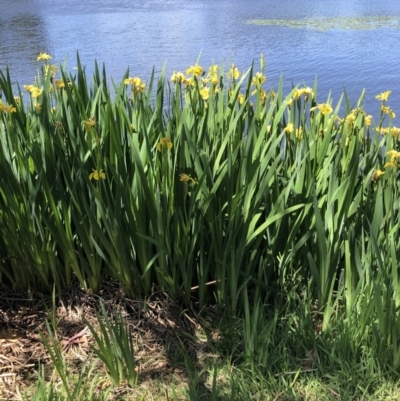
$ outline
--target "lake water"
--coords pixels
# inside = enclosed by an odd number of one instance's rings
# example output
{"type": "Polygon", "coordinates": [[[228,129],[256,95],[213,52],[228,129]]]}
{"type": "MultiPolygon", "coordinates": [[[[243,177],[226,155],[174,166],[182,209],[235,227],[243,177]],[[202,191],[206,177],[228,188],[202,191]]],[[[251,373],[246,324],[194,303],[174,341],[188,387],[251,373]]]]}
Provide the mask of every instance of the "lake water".
{"type": "Polygon", "coordinates": [[[153,66],[158,73],[166,61],[168,75],[174,70],[184,70],[200,56],[200,65],[207,66],[213,62],[230,64],[233,60],[240,69],[247,68],[254,59],[258,68],[260,53],[265,54],[267,79],[267,87],[276,86],[282,72],[287,89],[292,83],[312,86],[317,75],[319,84],[318,102],[323,102],[330,89],[336,102],[345,87],[353,102],[357,100],[363,88],[367,90],[365,106],[369,113],[376,115],[380,103],[374,98],[377,93],[392,89],[389,104],[398,114],[395,121],[400,118],[399,52],[400,32],[400,1],[396,0],[207,0],[146,0],[139,1],[117,0],[0,0],[0,68],[10,67],[12,80],[23,84],[31,83],[37,70],[36,58],[40,51],[52,54],[55,64],[68,60],[70,70],[76,65],[76,50],[90,73],[93,69],[94,60],[105,62],[108,75],[118,82],[129,66],[131,76],[149,77],[153,66]]]}

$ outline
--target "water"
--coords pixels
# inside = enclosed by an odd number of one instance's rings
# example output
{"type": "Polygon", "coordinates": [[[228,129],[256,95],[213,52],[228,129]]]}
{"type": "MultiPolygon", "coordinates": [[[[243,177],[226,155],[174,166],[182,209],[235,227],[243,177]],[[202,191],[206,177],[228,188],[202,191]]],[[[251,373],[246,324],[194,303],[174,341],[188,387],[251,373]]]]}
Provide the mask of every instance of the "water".
{"type": "Polygon", "coordinates": [[[184,70],[196,61],[200,54],[200,64],[207,66],[213,62],[230,64],[233,60],[240,69],[247,68],[254,59],[258,68],[260,54],[264,53],[266,59],[267,87],[276,86],[282,72],[287,90],[292,83],[311,86],[318,76],[319,102],[324,101],[330,89],[335,103],[345,87],[351,99],[355,103],[364,87],[367,91],[365,106],[368,112],[377,116],[379,104],[374,98],[377,93],[392,89],[388,104],[400,115],[400,88],[397,61],[399,57],[400,30],[395,18],[400,16],[400,2],[396,0],[345,0],[341,1],[321,0],[156,0],[139,1],[117,0],[0,0],[0,68],[9,67],[13,81],[22,84],[31,84],[37,70],[36,57],[41,51],[52,55],[56,64],[66,61],[70,71],[76,64],[76,51],[79,51],[82,62],[91,74],[95,59],[106,64],[108,75],[118,82],[129,67],[131,76],[149,77],[154,65],[157,75],[166,61],[168,75],[174,70],[184,70]],[[337,25],[322,31],[308,28],[294,28],[287,25],[274,26],[249,24],[249,20],[298,20],[325,21],[330,18],[350,18],[355,18],[345,26],[337,25]],[[391,22],[376,29],[363,29],[362,17],[392,17],[391,22]]]}

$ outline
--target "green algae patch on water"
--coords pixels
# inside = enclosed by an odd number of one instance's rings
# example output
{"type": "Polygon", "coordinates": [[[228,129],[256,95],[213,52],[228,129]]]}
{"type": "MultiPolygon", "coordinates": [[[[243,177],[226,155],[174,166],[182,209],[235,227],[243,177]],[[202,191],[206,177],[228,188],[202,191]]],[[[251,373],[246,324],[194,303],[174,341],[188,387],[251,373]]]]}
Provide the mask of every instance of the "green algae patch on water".
{"type": "Polygon", "coordinates": [[[377,16],[375,17],[344,17],[322,18],[290,19],[248,20],[247,24],[270,26],[282,26],[292,28],[305,28],[311,30],[315,30],[323,32],[331,29],[348,30],[369,30],[383,28],[393,28],[400,29],[400,16],[377,16]]]}

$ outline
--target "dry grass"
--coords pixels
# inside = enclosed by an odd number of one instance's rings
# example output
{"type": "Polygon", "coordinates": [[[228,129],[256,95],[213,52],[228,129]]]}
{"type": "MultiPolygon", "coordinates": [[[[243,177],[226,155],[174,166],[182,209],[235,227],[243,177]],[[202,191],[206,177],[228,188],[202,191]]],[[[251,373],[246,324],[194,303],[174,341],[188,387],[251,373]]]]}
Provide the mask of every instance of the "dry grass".
{"type": "MultiPolygon", "coordinates": [[[[107,401],[137,400],[178,401],[216,400],[220,401],[265,400],[283,401],[302,400],[306,401],[371,400],[399,400],[399,381],[393,376],[372,368],[373,363],[373,353],[368,354],[360,361],[338,349],[339,343],[328,349],[329,341],[318,343],[318,350],[295,356],[292,336],[285,338],[284,332],[276,334],[269,359],[271,365],[262,372],[250,372],[243,360],[240,339],[241,321],[212,305],[199,311],[194,299],[187,310],[178,302],[174,302],[167,294],[155,290],[150,297],[133,299],[128,297],[117,283],[109,281],[98,295],[86,293],[76,286],[62,293],[56,302],[51,296],[35,293],[17,294],[7,287],[0,287],[0,400],[21,401],[23,396],[28,400],[32,399],[37,384],[40,367],[44,368],[46,383],[53,381],[55,391],[61,390],[62,384],[40,335],[50,338],[45,325],[47,319],[55,328],[54,335],[66,361],[69,385],[75,386],[87,360],[94,373],[88,375],[90,384],[94,383],[95,395],[99,396],[108,391],[107,401]],[[96,315],[100,308],[103,302],[110,318],[115,310],[120,311],[133,334],[135,357],[139,371],[139,382],[137,387],[131,388],[123,382],[118,388],[112,385],[104,365],[90,350],[96,343],[84,321],[88,321],[97,331],[99,327],[96,315]]],[[[324,335],[318,335],[322,342],[324,335]]],[[[282,321],[290,319],[287,315],[282,321]]],[[[296,341],[305,341],[298,337],[296,341]]]]}
{"type": "MultiPolygon", "coordinates": [[[[149,399],[157,395],[157,400],[167,396],[170,386],[186,388],[188,380],[184,357],[189,356],[195,370],[204,370],[206,360],[219,357],[213,353],[203,329],[204,318],[193,310],[185,310],[177,303],[172,301],[165,293],[155,292],[146,299],[129,299],[116,283],[108,283],[99,295],[85,293],[76,287],[64,292],[53,309],[51,297],[38,294],[15,294],[10,288],[2,287],[0,301],[0,399],[19,400],[18,392],[23,393],[29,390],[36,382],[39,365],[44,366],[48,380],[54,369],[39,333],[46,333],[45,320],[55,321],[57,328],[55,335],[65,357],[69,371],[72,375],[77,374],[87,359],[94,341],[84,322],[85,318],[94,328],[98,327],[96,316],[101,300],[110,313],[116,308],[121,311],[132,331],[135,347],[135,354],[140,374],[140,383],[137,389],[119,388],[113,389],[114,398],[135,399],[139,395],[148,394],[149,399]]],[[[98,392],[110,386],[105,369],[99,360],[92,360],[97,365],[96,370],[104,370],[104,378],[98,382],[98,392]]],[[[215,307],[201,313],[211,322],[217,314],[215,307]]],[[[217,333],[210,336],[217,338],[217,333]]]]}

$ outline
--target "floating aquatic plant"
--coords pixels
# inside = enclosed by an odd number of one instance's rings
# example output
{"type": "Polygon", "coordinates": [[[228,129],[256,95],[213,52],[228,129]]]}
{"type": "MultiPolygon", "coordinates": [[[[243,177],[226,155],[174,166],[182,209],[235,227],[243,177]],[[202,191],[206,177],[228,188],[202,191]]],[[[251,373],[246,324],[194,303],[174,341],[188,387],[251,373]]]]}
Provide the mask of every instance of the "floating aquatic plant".
{"type": "Polygon", "coordinates": [[[367,30],[383,28],[393,28],[400,29],[400,16],[376,16],[374,17],[345,17],[323,18],[290,19],[279,19],[257,20],[248,20],[247,23],[250,24],[272,26],[284,26],[292,28],[304,28],[312,30],[325,31],[332,29],[347,30],[367,30]]]}

